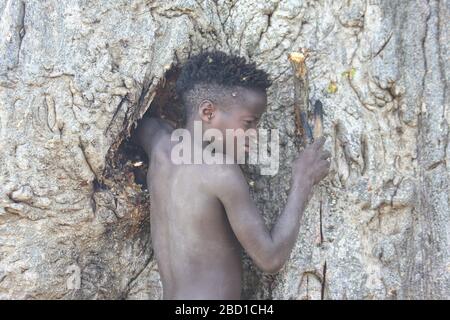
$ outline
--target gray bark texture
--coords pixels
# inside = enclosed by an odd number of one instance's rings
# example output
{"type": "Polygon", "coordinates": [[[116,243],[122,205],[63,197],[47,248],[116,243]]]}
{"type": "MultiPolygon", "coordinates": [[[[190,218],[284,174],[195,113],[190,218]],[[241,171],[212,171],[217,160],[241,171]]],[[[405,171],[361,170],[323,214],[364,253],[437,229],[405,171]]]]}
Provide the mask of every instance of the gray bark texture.
{"type": "Polygon", "coordinates": [[[285,204],[290,181],[290,163],[300,149],[295,132],[292,70],[287,59],[287,53],[306,46],[312,53],[308,61],[311,102],[321,100],[325,111],[324,133],[328,138],[325,146],[333,155],[331,173],[316,189],[305,213],[298,241],[282,271],[275,275],[262,274],[245,256],[243,298],[272,299],[450,299],[449,120],[449,40],[450,2],[446,0],[298,0],[272,1],[219,0],[215,1],[87,0],[0,0],[0,299],[160,299],[162,292],[157,267],[152,254],[149,220],[151,200],[136,182],[129,162],[119,161],[121,144],[128,136],[135,124],[152,105],[166,83],[167,70],[178,67],[192,54],[206,48],[214,48],[245,56],[270,74],[274,85],[268,90],[268,110],[261,126],[280,129],[280,170],[276,176],[259,176],[257,168],[246,168],[252,192],[269,228],[285,204]],[[77,286],[76,274],[82,279],[77,286]]]}

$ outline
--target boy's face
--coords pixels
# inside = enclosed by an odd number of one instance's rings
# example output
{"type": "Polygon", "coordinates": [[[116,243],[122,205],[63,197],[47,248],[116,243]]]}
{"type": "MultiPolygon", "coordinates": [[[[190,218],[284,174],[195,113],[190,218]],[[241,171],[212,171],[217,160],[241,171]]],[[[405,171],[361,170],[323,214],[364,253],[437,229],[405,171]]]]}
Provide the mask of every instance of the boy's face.
{"type": "Polygon", "coordinates": [[[249,144],[249,139],[245,138],[244,132],[247,131],[247,136],[251,135],[252,138],[257,138],[251,133],[256,133],[256,129],[262,114],[266,111],[267,105],[267,97],[265,92],[258,91],[244,88],[240,88],[231,92],[231,96],[225,101],[223,106],[215,107],[211,119],[209,119],[207,127],[217,129],[221,131],[224,139],[223,145],[225,153],[229,153],[225,148],[227,140],[227,129],[233,129],[234,144],[235,148],[234,153],[236,156],[237,152],[236,147],[238,146],[237,141],[240,138],[245,140],[245,152],[248,152],[249,144]]]}

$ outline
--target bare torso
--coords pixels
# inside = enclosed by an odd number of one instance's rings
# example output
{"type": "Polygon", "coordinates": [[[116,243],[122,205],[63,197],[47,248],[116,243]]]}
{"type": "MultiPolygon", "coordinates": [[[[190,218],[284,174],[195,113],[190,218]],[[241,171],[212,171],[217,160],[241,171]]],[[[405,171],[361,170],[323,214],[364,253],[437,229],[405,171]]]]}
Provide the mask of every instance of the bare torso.
{"type": "Polygon", "coordinates": [[[171,149],[170,134],[165,132],[152,148],[149,170],[147,176],[147,180],[151,197],[151,237],[164,289],[163,299],[240,299],[242,270],[241,261],[242,249],[231,228],[224,209],[220,201],[205,190],[205,180],[214,179],[214,169],[207,165],[174,165],[170,158],[171,149]]]}

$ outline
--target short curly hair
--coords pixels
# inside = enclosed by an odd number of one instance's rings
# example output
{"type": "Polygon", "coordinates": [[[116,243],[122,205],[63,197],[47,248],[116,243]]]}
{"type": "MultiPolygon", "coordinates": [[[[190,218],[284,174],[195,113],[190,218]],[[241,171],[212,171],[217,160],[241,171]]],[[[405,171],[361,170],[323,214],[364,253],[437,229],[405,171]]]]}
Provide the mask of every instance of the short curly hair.
{"type": "Polygon", "coordinates": [[[192,111],[198,101],[198,95],[202,93],[208,95],[207,97],[211,99],[217,98],[226,89],[232,89],[239,87],[256,90],[265,91],[272,83],[267,73],[263,70],[257,68],[254,62],[248,63],[245,58],[231,54],[227,54],[221,51],[205,51],[193,56],[185,63],[177,80],[176,85],[176,91],[188,111],[192,111]],[[214,90],[214,87],[222,89],[221,92],[214,90]]]}

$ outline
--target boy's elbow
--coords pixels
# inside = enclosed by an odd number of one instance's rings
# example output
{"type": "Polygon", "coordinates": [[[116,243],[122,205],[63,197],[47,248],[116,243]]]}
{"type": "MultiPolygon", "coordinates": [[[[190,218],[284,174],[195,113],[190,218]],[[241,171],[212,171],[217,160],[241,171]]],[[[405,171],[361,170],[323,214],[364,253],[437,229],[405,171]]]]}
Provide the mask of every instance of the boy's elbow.
{"type": "Polygon", "coordinates": [[[263,268],[261,268],[264,273],[271,274],[275,274],[279,272],[282,268],[284,264],[271,264],[263,268]]]}
{"type": "Polygon", "coordinates": [[[265,273],[271,274],[275,274],[279,272],[282,268],[284,266],[284,262],[281,258],[275,257],[270,257],[266,259],[265,259],[258,264],[258,267],[265,273]]]}

